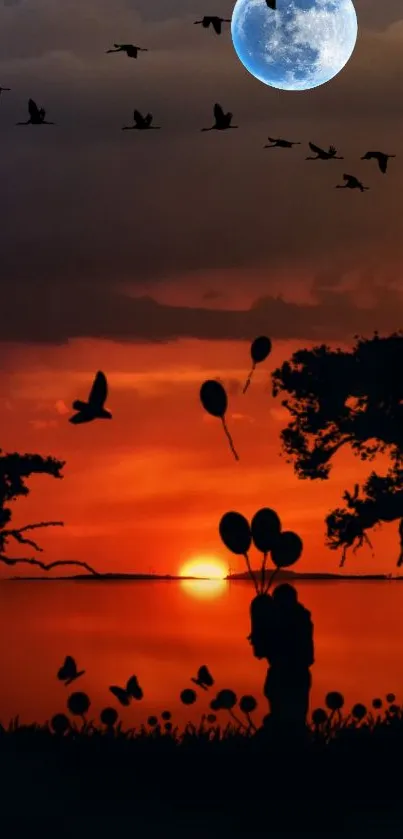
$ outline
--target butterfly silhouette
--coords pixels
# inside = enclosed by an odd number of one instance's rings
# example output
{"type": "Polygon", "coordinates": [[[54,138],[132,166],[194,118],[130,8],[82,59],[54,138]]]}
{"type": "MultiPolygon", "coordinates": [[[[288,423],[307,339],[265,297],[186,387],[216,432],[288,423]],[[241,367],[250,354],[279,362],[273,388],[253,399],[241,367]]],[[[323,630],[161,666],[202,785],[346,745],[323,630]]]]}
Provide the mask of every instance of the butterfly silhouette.
{"type": "Polygon", "coordinates": [[[214,685],[214,680],[209,671],[206,665],[202,665],[198,670],[197,677],[195,678],[192,677],[191,680],[193,682],[197,685],[205,690],[214,685]]]}
{"type": "Polygon", "coordinates": [[[66,687],[72,682],[84,674],[85,672],[84,670],[80,671],[77,670],[77,666],[74,658],[70,656],[66,656],[64,663],[57,673],[57,677],[60,681],[64,681],[66,687]]]}
{"type": "Polygon", "coordinates": [[[110,692],[114,695],[123,706],[129,706],[132,699],[141,700],[143,697],[143,692],[139,684],[136,676],[131,676],[126,683],[126,689],[118,686],[110,686],[109,688],[110,692]]]}

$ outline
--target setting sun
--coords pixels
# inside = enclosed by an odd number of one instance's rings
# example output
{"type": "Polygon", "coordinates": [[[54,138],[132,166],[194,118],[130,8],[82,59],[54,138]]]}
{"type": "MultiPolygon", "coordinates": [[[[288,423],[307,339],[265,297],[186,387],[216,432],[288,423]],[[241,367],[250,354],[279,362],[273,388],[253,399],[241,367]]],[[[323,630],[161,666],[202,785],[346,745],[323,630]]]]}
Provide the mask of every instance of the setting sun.
{"type": "Polygon", "coordinates": [[[180,576],[187,577],[195,577],[210,580],[221,580],[225,579],[228,573],[228,569],[222,561],[213,557],[196,557],[189,560],[181,567],[180,576]]]}

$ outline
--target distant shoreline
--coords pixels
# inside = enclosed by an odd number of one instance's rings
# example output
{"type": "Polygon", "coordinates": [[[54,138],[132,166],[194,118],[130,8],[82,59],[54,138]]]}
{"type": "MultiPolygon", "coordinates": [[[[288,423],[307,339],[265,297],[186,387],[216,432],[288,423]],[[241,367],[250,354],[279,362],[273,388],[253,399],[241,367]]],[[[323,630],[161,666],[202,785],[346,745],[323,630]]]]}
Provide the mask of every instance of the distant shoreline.
{"type": "MultiPolygon", "coordinates": [[[[133,582],[174,581],[216,581],[216,578],[206,578],[190,576],[127,573],[106,573],[97,575],[85,574],[80,574],[61,577],[41,576],[17,576],[0,578],[4,581],[42,581],[53,582],[57,581],[92,582],[98,582],[129,581],[133,582]]],[[[398,581],[403,580],[403,575],[381,574],[347,574],[312,572],[298,573],[290,571],[282,571],[275,575],[275,582],[284,581],[377,581],[398,581]]],[[[228,575],[222,580],[230,582],[252,582],[247,571],[228,575]]],[[[261,580],[261,569],[254,569],[255,579],[261,580]]],[[[271,572],[265,575],[266,582],[270,579],[271,572]]]]}

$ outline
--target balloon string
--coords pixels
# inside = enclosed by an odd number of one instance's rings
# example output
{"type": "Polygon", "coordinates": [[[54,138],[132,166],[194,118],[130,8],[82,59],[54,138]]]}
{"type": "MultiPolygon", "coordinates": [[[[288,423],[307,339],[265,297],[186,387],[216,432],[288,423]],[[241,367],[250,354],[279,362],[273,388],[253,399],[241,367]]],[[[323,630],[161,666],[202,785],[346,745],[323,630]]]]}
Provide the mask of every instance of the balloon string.
{"type": "Polygon", "coordinates": [[[272,573],[270,577],[269,581],[264,593],[268,593],[268,592],[270,589],[272,583],[275,576],[278,572],[279,571],[279,567],[276,567],[272,573]]]}
{"type": "Polygon", "coordinates": [[[262,564],[261,573],[261,593],[264,593],[265,585],[265,578],[266,566],[268,554],[267,552],[264,552],[263,560],[262,564]]]}
{"type": "Polygon", "coordinates": [[[245,552],[244,555],[249,573],[252,580],[254,584],[256,591],[257,594],[259,594],[258,584],[257,583],[252,570],[250,563],[249,557],[247,552],[245,552]]]}
{"type": "Polygon", "coordinates": [[[222,417],[222,422],[225,433],[228,439],[231,450],[236,460],[239,461],[239,457],[234,447],[233,441],[231,436],[226,425],[225,419],[226,418],[222,417]]]}
{"type": "Polygon", "coordinates": [[[246,382],[243,390],[243,394],[245,394],[251,382],[252,376],[256,365],[255,361],[252,366],[251,370],[246,382]]]}

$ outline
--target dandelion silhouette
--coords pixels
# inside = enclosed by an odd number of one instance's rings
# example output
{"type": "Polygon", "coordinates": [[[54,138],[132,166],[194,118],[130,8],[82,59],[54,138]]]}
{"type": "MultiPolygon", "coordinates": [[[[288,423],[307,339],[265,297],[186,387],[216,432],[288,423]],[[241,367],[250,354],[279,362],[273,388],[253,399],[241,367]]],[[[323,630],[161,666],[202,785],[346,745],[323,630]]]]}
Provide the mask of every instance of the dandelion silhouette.
{"type": "Polygon", "coordinates": [[[169,721],[165,723],[164,727],[165,731],[170,732],[172,731],[172,722],[169,721]]]}
{"type": "Polygon", "coordinates": [[[374,698],[372,701],[372,707],[376,710],[378,710],[382,708],[382,699],[378,698],[374,698]]]}
{"type": "Polygon", "coordinates": [[[395,702],[396,697],[394,693],[388,693],[386,696],[386,701],[390,704],[395,702]]]}
{"type": "Polygon", "coordinates": [[[64,681],[65,686],[69,686],[73,681],[85,674],[85,670],[78,671],[76,662],[74,658],[70,656],[66,656],[64,663],[57,673],[57,677],[60,681],[64,681]]]}
{"type": "Polygon", "coordinates": [[[222,384],[216,380],[206,380],[202,385],[200,391],[200,399],[205,410],[211,415],[215,417],[220,418],[232,452],[238,462],[239,457],[234,447],[233,441],[226,424],[225,415],[228,405],[228,401],[226,392],[222,384]]]}
{"type": "Polygon", "coordinates": [[[212,711],[215,712],[220,710],[220,706],[215,697],[214,699],[210,701],[210,706],[209,706],[212,711]]]}
{"type": "Polygon", "coordinates": [[[266,336],[260,336],[253,341],[251,345],[250,351],[252,362],[252,367],[244,387],[243,392],[245,394],[249,387],[257,363],[261,363],[267,358],[271,351],[272,346],[270,338],[266,336]]]}
{"type": "Polygon", "coordinates": [[[158,725],[158,719],[156,716],[152,715],[150,716],[149,716],[147,720],[147,724],[151,727],[154,727],[158,725]]]}
{"type": "Polygon", "coordinates": [[[191,680],[193,682],[202,689],[206,690],[214,685],[214,680],[209,671],[207,665],[202,665],[198,670],[197,677],[192,677],[191,680]]]}
{"type": "Polygon", "coordinates": [[[70,728],[70,722],[67,716],[62,713],[58,713],[51,718],[50,724],[52,729],[55,734],[59,736],[63,736],[70,728]]]}
{"type": "Polygon", "coordinates": [[[240,698],[239,705],[240,710],[244,713],[248,721],[250,727],[256,730],[256,726],[249,715],[255,711],[257,706],[257,702],[254,696],[250,695],[245,695],[240,698]]]}
{"type": "MultiPolygon", "coordinates": [[[[252,539],[255,546],[263,555],[263,559],[261,571],[261,593],[265,592],[265,578],[267,558],[281,532],[281,522],[279,517],[275,511],[269,508],[262,508],[252,517],[251,528],[252,539]]],[[[271,583],[271,579],[266,589],[268,591],[271,583]]]]}
{"type": "Polygon", "coordinates": [[[207,721],[209,724],[213,724],[216,722],[217,718],[215,714],[213,713],[207,715],[207,721]]]}
{"type": "Polygon", "coordinates": [[[250,576],[258,594],[258,587],[250,563],[248,553],[252,540],[252,536],[250,526],[248,521],[242,514],[232,511],[224,514],[221,519],[219,525],[219,532],[221,539],[226,547],[234,554],[244,556],[250,576]]]}
{"type": "Polygon", "coordinates": [[[161,713],[161,718],[165,721],[169,721],[172,719],[172,715],[170,711],[166,710],[161,713]]]}
{"type": "Polygon", "coordinates": [[[340,692],[336,691],[332,691],[327,694],[325,699],[325,703],[327,707],[331,712],[329,716],[329,723],[333,718],[336,711],[340,720],[341,718],[341,709],[344,705],[344,697],[340,692]]]}
{"type": "Polygon", "coordinates": [[[180,696],[181,702],[185,705],[189,705],[194,704],[197,698],[196,692],[192,689],[185,689],[181,692],[180,696]]]}
{"type": "Polygon", "coordinates": [[[215,706],[216,707],[212,708],[212,703],[210,703],[210,707],[213,710],[227,710],[230,715],[241,728],[247,728],[244,724],[234,713],[233,709],[237,703],[237,697],[234,691],[230,689],[221,689],[218,693],[215,699],[215,706]]]}
{"type": "Polygon", "coordinates": [[[325,724],[328,720],[328,716],[326,712],[323,708],[316,708],[312,713],[312,721],[315,727],[319,727],[325,724]]]}
{"type": "Polygon", "coordinates": [[[103,724],[109,729],[113,728],[118,719],[118,713],[115,708],[111,707],[106,707],[101,711],[100,715],[100,719],[103,724]]]}
{"type": "Polygon", "coordinates": [[[82,692],[75,692],[68,697],[67,704],[68,709],[72,715],[81,717],[85,724],[85,715],[88,711],[91,703],[88,695],[82,692]]]}
{"type": "Polygon", "coordinates": [[[362,721],[365,717],[367,713],[367,709],[366,706],[361,703],[357,703],[353,706],[352,711],[352,716],[358,721],[362,721]]]}
{"type": "Polygon", "coordinates": [[[128,707],[133,699],[140,701],[143,697],[143,692],[139,684],[136,676],[131,676],[126,683],[126,689],[115,685],[109,687],[110,692],[117,698],[121,705],[128,707]]]}

